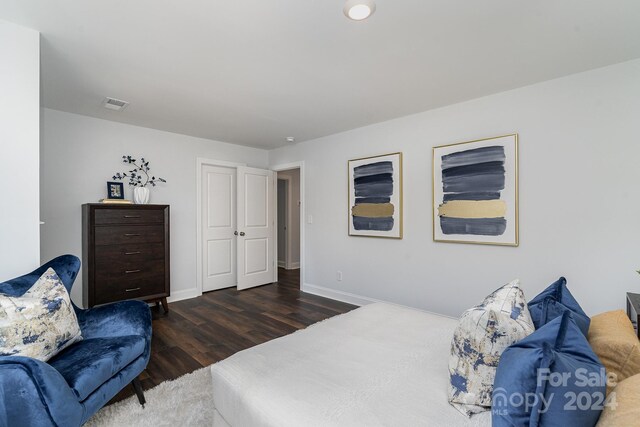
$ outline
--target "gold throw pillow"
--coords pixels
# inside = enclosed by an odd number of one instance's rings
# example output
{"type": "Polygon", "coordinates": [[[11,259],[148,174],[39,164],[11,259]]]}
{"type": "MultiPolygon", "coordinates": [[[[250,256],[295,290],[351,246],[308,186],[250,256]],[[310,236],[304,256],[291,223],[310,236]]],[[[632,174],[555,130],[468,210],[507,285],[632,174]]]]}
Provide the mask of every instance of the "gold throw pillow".
{"type": "MultiPolygon", "coordinates": [[[[608,375],[614,374],[613,380],[618,383],[628,378],[640,373],[640,343],[631,322],[623,310],[617,310],[600,314],[592,317],[588,337],[589,344],[605,367],[608,375]]],[[[607,386],[607,393],[611,392],[615,384],[607,386]]]]}
{"type": "Polygon", "coordinates": [[[640,405],[638,404],[640,393],[640,374],[638,374],[626,379],[618,384],[607,398],[607,402],[596,426],[597,427],[631,427],[640,425],[640,405]]]}

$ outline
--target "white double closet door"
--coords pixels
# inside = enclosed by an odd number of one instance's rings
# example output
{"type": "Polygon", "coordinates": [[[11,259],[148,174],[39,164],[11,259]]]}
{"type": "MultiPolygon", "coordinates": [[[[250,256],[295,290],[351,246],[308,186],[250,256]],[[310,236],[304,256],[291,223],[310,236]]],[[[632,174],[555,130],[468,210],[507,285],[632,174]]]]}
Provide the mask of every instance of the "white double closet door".
{"type": "Polygon", "coordinates": [[[274,256],[275,206],[275,175],[273,171],[244,167],[226,167],[203,165],[201,176],[201,213],[202,235],[200,239],[202,246],[202,278],[203,292],[235,286],[239,289],[245,289],[277,281],[274,256]]]}

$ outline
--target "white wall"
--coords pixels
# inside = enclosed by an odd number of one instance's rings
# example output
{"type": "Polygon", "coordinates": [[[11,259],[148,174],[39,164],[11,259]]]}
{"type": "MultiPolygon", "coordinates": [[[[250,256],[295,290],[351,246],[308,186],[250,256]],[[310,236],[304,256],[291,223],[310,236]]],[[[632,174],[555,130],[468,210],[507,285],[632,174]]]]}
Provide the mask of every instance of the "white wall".
{"type": "MultiPolygon", "coordinates": [[[[196,296],[196,158],[199,157],[243,163],[256,167],[267,167],[268,153],[262,150],[107,121],[53,110],[44,109],[43,173],[42,202],[43,219],[47,223],[42,229],[42,261],[47,260],[63,253],[71,253],[81,257],[81,205],[106,197],[106,184],[116,172],[129,170],[121,161],[122,155],[142,156],[150,162],[151,172],[166,179],[167,183],[151,188],[150,203],[171,205],[171,292],[173,300],[196,296]]],[[[81,274],[72,291],[72,298],[77,305],[81,303],[81,274]]],[[[131,190],[125,182],[125,197],[131,199],[131,190]]]]}
{"type": "Polygon", "coordinates": [[[630,62],[554,80],[342,133],[270,152],[270,165],[305,160],[306,215],[313,215],[313,224],[306,224],[305,281],[303,289],[349,299],[347,293],[414,306],[454,316],[478,302],[491,291],[514,278],[520,278],[527,297],[531,298],[560,275],[566,275],[571,290],[589,314],[623,307],[626,291],[640,291],[640,277],[635,271],[640,265],[640,59],[630,62]],[[513,133],[520,134],[520,246],[516,248],[432,242],[432,146],[513,133]],[[347,159],[396,151],[404,152],[404,240],[398,240],[347,236],[347,159]],[[343,282],[336,281],[336,270],[343,271],[343,282]]]}
{"type": "Polygon", "coordinates": [[[0,234],[0,282],[29,272],[39,266],[40,239],[39,232],[39,159],[40,84],[39,77],[39,32],[0,20],[0,234]]]}
{"type": "Polygon", "coordinates": [[[291,169],[293,170],[278,171],[278,177],[280,178],[284,177],[289,179],[291,201],[289,201],[289,217],[291,220],[291,225],[289,229],[289,243],[288,247],[290,255],[290,268],[299,268],[300,264],[300,208],[299,204],[300,200],[300,169],[291,169]]]}

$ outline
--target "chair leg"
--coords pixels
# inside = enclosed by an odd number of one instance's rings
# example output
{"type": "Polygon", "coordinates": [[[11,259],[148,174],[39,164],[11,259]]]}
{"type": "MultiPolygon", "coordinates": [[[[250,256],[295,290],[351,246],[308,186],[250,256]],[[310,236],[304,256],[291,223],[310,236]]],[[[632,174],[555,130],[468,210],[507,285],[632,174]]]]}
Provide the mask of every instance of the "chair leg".
{"type": "Polygon", "coordinates": [[[139,401],[143,408],[146,402],[143,391],[142,386],[138,377],[136,377],[131,383],[133,387],[139,401]]]}

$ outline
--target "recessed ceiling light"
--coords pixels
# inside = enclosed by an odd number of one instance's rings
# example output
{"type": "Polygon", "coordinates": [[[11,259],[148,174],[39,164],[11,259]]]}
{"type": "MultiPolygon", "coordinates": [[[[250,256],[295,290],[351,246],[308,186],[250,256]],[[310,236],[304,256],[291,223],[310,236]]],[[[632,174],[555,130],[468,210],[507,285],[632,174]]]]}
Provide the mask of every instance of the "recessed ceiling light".
{"type": "Polygon", "coordinates": [[[358,21],[363,20],[367,18],[375,12],[376,6],[373,0],[347,0],[343,10],[344,14],[350,19],[358,21]]]}
{"type": "Polygon", "coordinates": [[[286,137],[286,141],[289,143],[294,143],[295,141],[295,137],[293,137],[289,136],[291,137],[286,137]]]}
{"type": "Polygon", "coordinates": [[[120,111],[127,107],[129,104],[129,102],[113,98],[107,97],[103,100],[103,106],[108,109],[110,109],[116,111],[120,111]]]}

